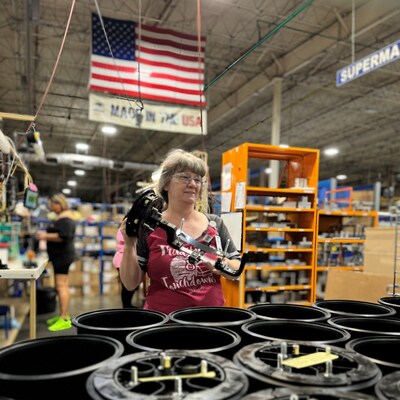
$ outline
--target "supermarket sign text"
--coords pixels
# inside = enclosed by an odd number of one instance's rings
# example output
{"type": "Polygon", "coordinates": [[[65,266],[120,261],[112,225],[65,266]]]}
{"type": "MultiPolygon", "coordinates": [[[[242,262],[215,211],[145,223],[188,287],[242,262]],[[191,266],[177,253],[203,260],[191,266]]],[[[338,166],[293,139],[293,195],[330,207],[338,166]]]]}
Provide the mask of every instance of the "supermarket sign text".
{"type": "Polygon", "coordinates": [[[338,87],[360,77],[381,67],[399,59],[400,55],[400,40],[399,40],[361,59],[337,71],[336,76],[336,86],[338,87]]]}

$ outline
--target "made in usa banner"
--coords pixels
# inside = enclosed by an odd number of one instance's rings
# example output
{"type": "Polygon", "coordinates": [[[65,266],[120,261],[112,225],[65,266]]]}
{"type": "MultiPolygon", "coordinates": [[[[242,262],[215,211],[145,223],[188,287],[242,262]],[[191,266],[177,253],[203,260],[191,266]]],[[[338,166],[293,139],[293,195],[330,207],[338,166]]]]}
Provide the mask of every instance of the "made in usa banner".
{"type": "Polygon", "coordinates": [[[134,100],[111,97],[90,93],[89,96],[89,120],[98,122],[114,124],[139,129],[162,131],[177,133],[192,134],[198,135],[203,134],[207,134],[207,112],[198,108],[192,108],[176,106],[148,104],[144,103],[144,109],[142,110],[136,105],[134,100]]]}

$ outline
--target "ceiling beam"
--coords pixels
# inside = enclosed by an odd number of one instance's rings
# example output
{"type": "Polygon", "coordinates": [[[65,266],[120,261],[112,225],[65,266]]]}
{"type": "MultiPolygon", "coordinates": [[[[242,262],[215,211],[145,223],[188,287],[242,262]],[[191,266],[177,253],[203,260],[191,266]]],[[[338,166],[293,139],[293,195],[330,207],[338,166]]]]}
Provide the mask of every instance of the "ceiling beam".
{"type": "MultiPolygon", "coordinates": [[[[339,21],[337,21],[328,28],[305,42],[293,51],[288,53],[279,59],[279,64],[285,71],[284,76],[288,76],[306,65],[321,53],[336,45],[338,40],[343,40],[349,37],[349,33],[339,29],[344,24],[351,25],[351,13],[339,21]]],[[[276,62],[271,65],[229,96],[222,102],[209,111],[208,116],[208,123],[210,127],[217,123],[234,112],[236,108],[248,100],[254,93],[258,93],[267,89],[271,84],[271,80],[267,76],[273,76],[276,62]]],[[[376,26],[377,22],[387,16],[393,16],[393,13],[399,12],[398,1],[394,0],[387,0],[383,8],[381,0],[375,0],[369,2],[357,9],[356,30],[356,37],[367,32],[371,29],[376,26]]]]}

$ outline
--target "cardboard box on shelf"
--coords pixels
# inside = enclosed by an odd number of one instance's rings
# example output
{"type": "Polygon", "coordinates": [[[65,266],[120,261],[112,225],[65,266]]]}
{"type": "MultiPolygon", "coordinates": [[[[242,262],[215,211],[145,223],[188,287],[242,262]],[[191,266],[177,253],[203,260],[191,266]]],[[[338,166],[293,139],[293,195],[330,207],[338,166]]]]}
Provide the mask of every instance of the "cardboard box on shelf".
{"type": "Polygon", "coordinates": [[[83,295],[83,290],[82,286],[70,286],[70,296],[74,298],[78,297],[82,297],[83,295]]]}
{"type": "Polygon", "coordinates": [[[69,271],[68,277],[69,281],[69,284],[72,286],[82,286],[83,282],[83,278],[82,273],[81,271],[69,271]]]}
{"type": "Polygon", "coordinates": [[[336,299],[345,300],[354,300],[378,303],[378,299],[384,297],[388,297],[387,290],[388,286],[393,283],[393,276],[387,275],[382,275],[363,272],[354,271],[338,270],[333,267],[328,271],[325,295],[325,300],[332,300],[336,299]]]}
{"type": "Polygon", "coordinates": [[[117,240],[115,239],[104,239],[102,244],[103,248],[103,250],[110,251],[116,251],[117,249],[117,240]]]}
{"type": "Polygon", "coordinates": [[[85,272],[83,272],[82,275],[82,281],[84,285],[99,285],[100,280],[100,276],[99,273],[85,272]]]}
{"type": "Polygon", "coordinates": [[[85,272],[100,273],[100,261],[97,259],[86,258],[82,260],[82,271],[85,272]]]}
{"type": "Polygon", "coordinates": [[[7,297],[8,295],[8,284],[7,280],[0,280],[0,298],[3,297],[7,297]]]}
{"type": "Polygon", "coordinates": [[[104,260],[103,263],[103,271],[106,272],[112,272],[115,268],[112,262],[112,259],[108,260],[104,260]]]}
{"type": "Polygon", "coordinates": [[[112,216],[111,212],[107,211],[103,211],[100,213],[101,217],[101,221],[108,221],[110,220],[112,216]]]}
{"type": "Polygon", "coordinates": [[[125,217],[125,214],[114,214],[112,217],[112,219],[113,221],[121,223],[125,217]]]}
{"type": "Polygon", "coordinates": [[[40,278],[40,283],[42,287],[55,287],[55,279],[53,273],[51,269],[51,273],[46,274],[42,274],[42,275],[40,278]]]}
{"type": "Polygon", "coordinates": [[[84,234],[88,236],[98,237],[99,235],[99,227],[95,225],[91,225],[90,227],[89,225],[84,227],[84,234]]]}
{"type": "Polygon", "coordinates": [[[374,200],[374,191],[372,190],[353,190],[352,193],[352,197],[353,201],[362,201],[373,202],[374,200]]]}
{"type": "Polygon", "coordinates": [[[87,297],[91,297],[98,296],[100,293],[100,288],[99,284],[84,284],[82,288],[83,290],[83,295],[87,297]]]}
{"type": "Polygon", "coordinates": [[[82,271],[82,260],[80,259],[76,260],[71,264],[69,271],[82,271]]]}
{"type": "Polygon", "coordinates": [[[385,275],[393,275],[394,271],[394,262],[395,240],[395,231],[393,227],[379,227],[375,228],[366,228],[365,232],[366,236],[364,250],[364,272],[369,273],[385,275]]]}
{"type": "Polygon", "coordinates": [[[373,227],[365,228],[365,246],[364,251],[374,253],[394,254],[395,232],[394,227],[373,227]]]}
{"type": "Polygon", "coordinates": [[[120,225],[105,225],[104,227],[103,225],[102,232],[103,236],[109,236],[116,237],[119,226],[120,225]]]}
{"type": "Polygon", "coordinates": [[[115,295],[120,293],[120,286],[119,282],[108,282],[103,284],[103,294],[106,295],[115,295]]]}
{"type": "Polygon", "coordinates": [[[84,219],[87,217],[89,217],[93,212],[93,206],[90,204],[82,204],[77,207],[78,212],[81,214],[84,219]]]}

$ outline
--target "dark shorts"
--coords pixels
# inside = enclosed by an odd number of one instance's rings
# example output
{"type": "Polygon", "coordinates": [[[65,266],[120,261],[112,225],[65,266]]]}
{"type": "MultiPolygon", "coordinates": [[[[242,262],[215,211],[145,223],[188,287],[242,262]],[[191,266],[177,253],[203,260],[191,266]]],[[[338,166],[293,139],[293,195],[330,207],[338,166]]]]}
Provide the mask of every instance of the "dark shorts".
{"type": "Polygon", "coordinates": [[[69,260],[51,260],[54,270],[54,274],[68,274],[69,270],[70,267],[73,261],[69,260]]]}

